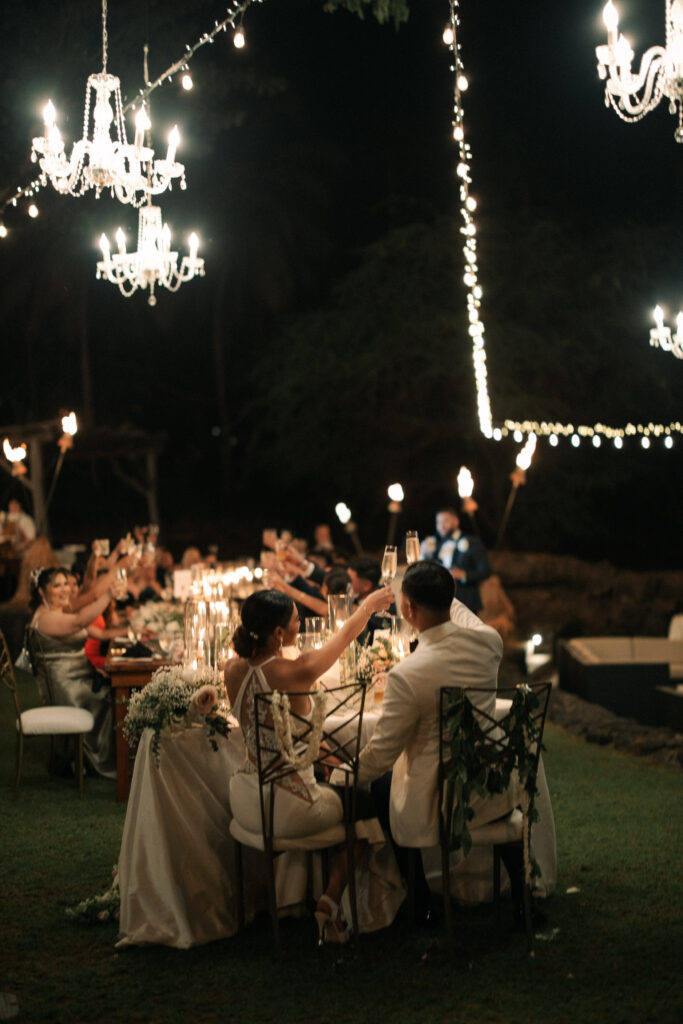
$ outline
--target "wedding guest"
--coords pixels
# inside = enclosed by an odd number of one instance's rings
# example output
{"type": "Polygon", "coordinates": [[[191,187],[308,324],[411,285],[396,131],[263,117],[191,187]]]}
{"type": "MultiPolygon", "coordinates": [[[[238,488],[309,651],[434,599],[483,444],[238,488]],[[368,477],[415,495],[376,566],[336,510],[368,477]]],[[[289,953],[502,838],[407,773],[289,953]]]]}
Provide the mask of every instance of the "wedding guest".
{"type": "MultiPolygon", "coordinates": [[[[368,556],[359,556],[350,560],[348,570],[352,594],[356,604],[365,599],[379,587],[381,576],[381,566],[378,561],[368,556]]],[[[359,638],[359,643],[367,645],[373,643],[374,631],[389,628],[389,616],[397,614],[393,601],[386,614],[375,614],[370,620],[366,628],[359,638]]]]}
{"type": "Polygon", "coordinates": [[[34,519],[26,512],[20,500],[16,498],[11,498],[8,503],[8,510],[4,518],[4,535],[9,538],[16,554],[21,554],[36,537],[36,528],[34,519]]]}
{"type": "MultiPolygon", "coordinates": [[[[374,783],[371,787],[382,823],[390,829],[399,866],[405,874],[409,859],[405,848],[424,848],[438,845],[438,809],[439,689],[447,685],[481,689],[481,696],[470,696],[475,705],[493,715],[495,708],[495,690],[503,646],[501,636],[454,598],[455,582],[450,572],[437,562],[427,561],[410,565],[403,576],[400,607],[401,615],[419,635],[417,648],[388,673],[380,717],[374,734],[360,754],[359,783],[374,783]]],[[[521,793],[518,785],[514,785],[496,797],[473,797],[474,827],[498,819],[518,805],[521,793]]],[[[431,899],[419,857],[416,884],[416,902],[423,917],[429,916],[431,899]]],[[[521,860],[507,858],[507,864],[517,908],[522,910],[521,860]]]]}
{"type": "Polygon", "coordinates": [[[314,530],[313,549],[326,549],[330,551],[334,549],[334,544],[332,538],[330,526],[324,523],[316,525],[314,530]]]}
{"type": "Polygon", "coordinates": [[[94,620],[110,603],[113,594],[109,588],[75,613],[69,609],[70,593],[66,575],[63,569],[42,569],[34,575],[32,604],[34,613],[31,623],[31,644],[39,687],[45,701],[85,708],[91,711],[95,719],[94,728],[84,739],[84,750],[89,763],[98,773],[115,779],[114,715],[110,689],[105,679],[95,673],[84,653],[84,645],[94,620]]]}
{"type": "Polygon", "coordinates": [[[480,539],[473,535],[464,535],[460,529],[460,521],[455,508],[447,507],[436,512],[436,535],[428,537],[421,543],[421,559],[439,561],[444,567],[450,571],[456,583],[456,598],[473,612],[478,613],[482,607],[482,600],[479,591],[479,584],[489,577],[491,573],[485,548],[480,539]]]}
{"type": "Polygon", "coordinates": [[[181,560],[180,567],[183,569],[189,569],[194,565],[201,563],[202,559],[201,553],[199,549],[195,547],[187,547],[183,553],[181,560]]]}
{"type": "MultiPolygon", "coordinates": [[[[225,680],[233,713],[240,723],[248,754],[242,769],[230,781],[230,802],[233,815],[242,826],[252,832],[261,832],[254,716],[255,694],[277,692],[291,694],[291,711],[311,723],[315,706],[309,695],[317,681],[335,662],[366,625],[371,615],[389,604],[392,595],[388,588],[373,591],[340,630],[322,648],[304,653],[295,661],[282,658],[282,648],[294,645],[299,628],[299,620],[295,605],[289,597],[275,590],[259,591],[247,598],[242,608],[240,625],[235,632],[233,642],[238,658],[229,661],[225,671],[225,680]]],[[[313,767],[309,766],[277,782],[273,822],[275,837],[295,838],[320,832],[342,821],[342,799],[334,788],[316,780],[313,767]]],[[[321,941],[344,942],[348,937],[348,929],[341,916],[340,901],[347,879],[346,851],[341,845],[333,851],[327,890],[317,902],[316,915],[321,941]]],[[[375,815],[369,801],[361,801],[359,819],[374,819],[375,815]]]]}

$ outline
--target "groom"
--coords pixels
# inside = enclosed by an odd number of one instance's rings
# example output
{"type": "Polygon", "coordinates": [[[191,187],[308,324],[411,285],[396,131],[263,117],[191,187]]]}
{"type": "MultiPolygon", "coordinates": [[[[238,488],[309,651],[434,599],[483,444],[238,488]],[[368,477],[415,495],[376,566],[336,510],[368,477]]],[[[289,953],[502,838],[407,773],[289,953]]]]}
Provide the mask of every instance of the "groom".
{"type": "MultiPolygon", "coordinates": [[[[390,830],[401,872],[407,877],[408,852],[404,849],[438,845],[439,689],[444,686],[480,687],[482,694],[469,694],[474,704],[491,713],[495,708],[497,674],[503,647],[500,635],[454,598],[455,584],[452,574],[436,561],[423,561],[408,566],[402,584],[400,613],[419,634],[417,649],[389,672],[380,718],[371,740],[361,752],[358,782],[371,785],[381,823],[390,830]]],[[[473,797],[474,828],[498,818],[512,810],[519,802],[519,790],[515,785],[497,797],[473,797]]],[[[429,892],[419,857],[415,900],[423,916],[429,916],[429,892]]]]}

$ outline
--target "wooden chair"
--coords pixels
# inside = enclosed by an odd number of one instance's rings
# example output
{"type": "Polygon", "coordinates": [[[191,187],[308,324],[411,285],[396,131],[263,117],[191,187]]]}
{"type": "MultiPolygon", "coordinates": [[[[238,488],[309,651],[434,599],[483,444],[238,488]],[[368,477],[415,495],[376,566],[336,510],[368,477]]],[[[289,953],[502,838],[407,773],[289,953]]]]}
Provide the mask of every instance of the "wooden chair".
{"type": "Polygon", "coordinates": [[[22,712],[18,697],[16,680],[7,644],[4,636],[0,631],[0,680],[12,694],[15,708],[17,737],[16,754],[16,765],[14,785],[14,797],[17,798],[22,769],[24,737],[49,735],[52,739],[56,736],[74,736],[76,775],[80,798],[83,798],[83,737],[94,728],[94,716],[87,710],[69,706],[57,706],[53,705],[35,708],[22,712]]]}
{"type": "Polygon", "coordinates": [[[535,816],[534,803],[540,753],[551,688],[550,682],[497,691],[468,688],[443,687],[440,692],[439,770],[439,832],[442,868],[442,888],[447,929],[452,935],[452,915],[450,885],[450,851],[461,848],[466,855],[471,845],[492,845],[494,854],[493,885],[497,919],[500,920],[500,857],[507,846],[522,851],[524,864],[523,897],[525,927],[529,949],[533,940],[531,916],[531,882],[535,869],[530,850],[530,829],[535,816]],[[522,805],[499,819],[469,830],[468,823],[473,813],[468,805],[468,796],[473,793],[483,796],[503,793],[515,776],[520,781],[522,805]],[[482,702],[490,709],[495,706],[495,696],[505,701],[503,714],[489,713],[479,706],[482,702]]]}
{"type": "MultiPolygon", "coordinates": [[[[275,856],[286,851],[325,851],[342,844],[346,846],[348,862],[348,879],[354,940],[358,939],[358,918],[355,873],[355,831],[356,791],[365,695],[365,685],[353,683],[325,691],[328,709],[334,713],[334,726],[323,729],[322,740],[329,749],[321,754],[317,751],[312,765],[322,765],[331,753],[339,762],[334,771],[343,773],[343,817],[341,822],[323,831],[294,839],[277,837],[273,831],[274,812],[278,789],[278,782],[296,773],[297,769],[280,746],[275,735],[272,707],[275,693],[254,693],[254,713],[261,826],[260,832],[247,831],[234,817],[229,828],[236,842],[236,877],[239,896],[238,929],[244,926],[244,895],[242,861],[242,845],[264,852],[269,905],[276,951],[281,952],[275,882],[275,856]]],[[[313,729],[310,721],[290,711],[293,733],[297,733],[293,748],[295,756],[307,748],[313,729]]],[[[309,696],[301,693],[290,693],[288,698],[309,696]]]]}

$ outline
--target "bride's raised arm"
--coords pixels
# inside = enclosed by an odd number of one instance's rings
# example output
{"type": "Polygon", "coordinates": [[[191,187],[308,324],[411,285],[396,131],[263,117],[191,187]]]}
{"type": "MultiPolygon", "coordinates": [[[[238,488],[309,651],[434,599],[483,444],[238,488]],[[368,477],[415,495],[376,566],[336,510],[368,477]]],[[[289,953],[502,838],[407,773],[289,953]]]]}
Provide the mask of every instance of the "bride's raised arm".
{"type": "Polygon", "coordinates": [[[375,612],[389,608],[393,600],[393,593],[390,587],[385,587],[369,594],[338,632],[334,634],[328,642],[319,649],[303,653],[297,660],[285,662],[287,679],[282,681],[277,680],[277,688],[296,690],[298,688],[310,688],[317,679],[328,670],[341,655],[347,646],[364,630],[370,618],[375,612]]]}

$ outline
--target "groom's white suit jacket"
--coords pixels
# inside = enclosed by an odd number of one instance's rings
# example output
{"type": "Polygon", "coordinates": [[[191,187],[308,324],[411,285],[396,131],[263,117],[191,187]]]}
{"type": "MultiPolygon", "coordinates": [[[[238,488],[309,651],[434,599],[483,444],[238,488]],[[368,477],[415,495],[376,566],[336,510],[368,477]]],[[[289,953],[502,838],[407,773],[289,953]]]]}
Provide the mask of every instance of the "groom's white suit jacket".
{"type": "MultiPolygon", "coordinates": [[[[391,670],[388,676],[381,714],[374,734],[360,755],[359,784],[367,783],[393,768],[390,801],[390,820],[393,837],[399,845],[414,847],[435,846],[438,842],[438,805],[439,689],[444,686],[476,687],[495,690],[503,646],[500,635],[455,599],[451,608],[451,620],[421,632],[417,649],[391,670]]],[[[519,788],[514,786],[506,792],[493,798],[474,797],[471,804],[475,812],[474,826],[494,820],[511,810],[519,801],[519,788]]],[[[488,693],[473,702],[492,713],[495,706],[495,693],[488,693]]]]}

